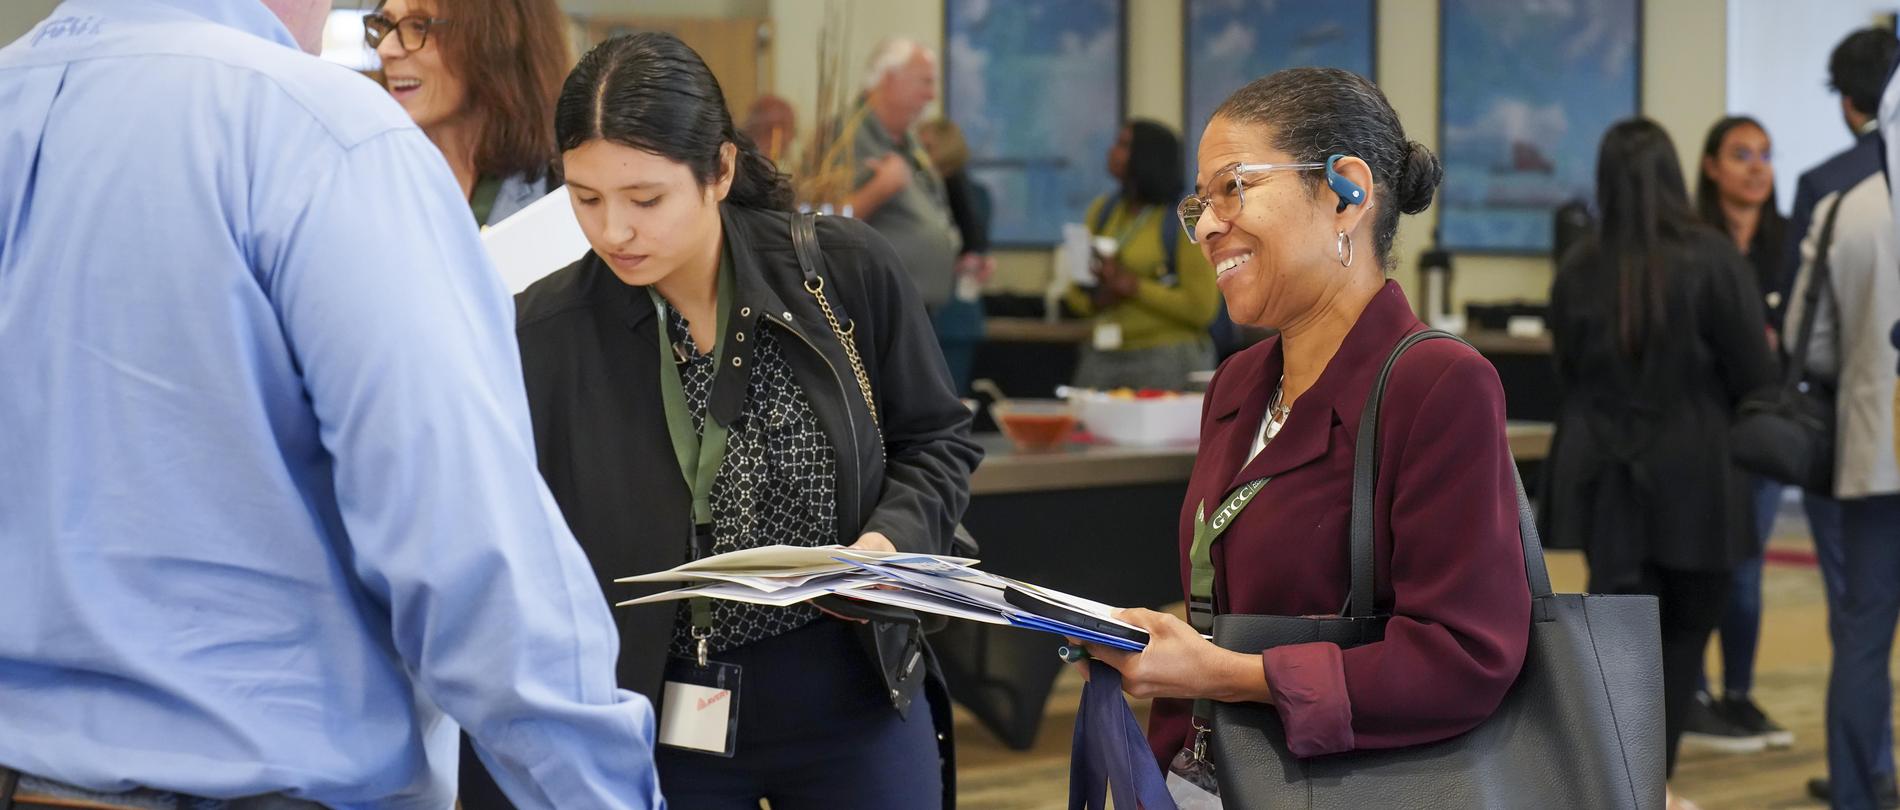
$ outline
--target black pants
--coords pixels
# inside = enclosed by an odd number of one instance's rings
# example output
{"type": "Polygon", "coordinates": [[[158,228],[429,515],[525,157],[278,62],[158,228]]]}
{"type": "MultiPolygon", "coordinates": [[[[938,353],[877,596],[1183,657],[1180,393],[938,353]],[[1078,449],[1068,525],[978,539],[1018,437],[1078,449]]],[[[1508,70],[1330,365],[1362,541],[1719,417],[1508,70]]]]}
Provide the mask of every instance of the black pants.
{"type": "Polygon", "coordinates": [[[1727,571],[1712,572],[1671,570],[1652,566],[1645,567],[1640,581],[1632,587],[1619,589],[1620,593],[1658,596],[1663,674],[1667,764],[1667,773],[1673,776],[1684,721],[1695,696],[1702,673],[1705,652],[1712,633],[1724,614],[1732,588],[1733,574],[1727,571]]]}
{"type": "MultiPolygon", "coordinates": [[[[660,747],[654,752],[662,790],[672,810],[757,810],[760,798],[769,798],[775,810],[880,810],[895,808],[931,810],[942,806],[943,782],[936,728],[928,701],[920,693],[912,702],[906,717],[899,717],[851,623],[824,617],[803,628],[712,656],[717,660],[742,666],[737,757],[730,758],[660,747]]],[[[512,807],[480,764],[464,736],[461,784],[463,810],[498,810],[512,807]]]]}

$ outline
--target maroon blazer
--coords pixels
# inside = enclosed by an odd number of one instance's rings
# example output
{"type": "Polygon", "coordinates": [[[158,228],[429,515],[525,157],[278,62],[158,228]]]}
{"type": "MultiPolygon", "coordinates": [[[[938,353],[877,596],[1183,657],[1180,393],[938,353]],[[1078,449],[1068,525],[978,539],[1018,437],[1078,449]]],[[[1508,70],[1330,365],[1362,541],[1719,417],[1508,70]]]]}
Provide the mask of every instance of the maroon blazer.
{"type": "MultiPolygon", "coordinates": [[[[1331,643],[1300,644],[1263,651],[1264,670],[1293,753],[1301,757],[1434,742],[1468,731],[1492,713],[1515,680],[1526,655],[1530,610],[1500,381],[1489,361],[1462,343],[1442,339],[1412,347],[1391,372],[1380,422],[1381,448],[1374,509],[1377,607],[1391,616],[1382,641],[1344,650],[1331,643]]],[[[1223,613],[1316,616],[1342,613],[1350,589],[1348,534],[1354,446],[1363,406],[1384,360],[1403,337],[1422,328],[1398,285],[1390,281],[1365,309],[1316,383],[1297,401],[1283,430],[1251,464],[1246,458],[1283,368],[1279,338],[1268,339],[1224,362],[1205,395],[1199,453],[1180,518],[1179,545],[1186,593],[1194,513],[1204,501],[1210,514],[1235,488],[1260,477],[1273,477],[1213,547],[1218,608],[1223,613]]],[[[1189,741],[1189,701],[1156,700],[1149,728],[1150,745],[1164,766],[1189,741]]]]}

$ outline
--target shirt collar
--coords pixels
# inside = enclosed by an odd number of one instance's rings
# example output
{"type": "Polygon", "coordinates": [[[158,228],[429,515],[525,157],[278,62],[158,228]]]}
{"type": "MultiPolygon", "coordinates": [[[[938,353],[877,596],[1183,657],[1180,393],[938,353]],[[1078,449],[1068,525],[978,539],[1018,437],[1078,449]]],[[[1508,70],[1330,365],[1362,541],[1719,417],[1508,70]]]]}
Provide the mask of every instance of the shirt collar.
{"type": "MultiPolygon", "coordinates": [[[[1241,463],[1229,489],[1251,479],[1278,475],[1323,456],[1328,450],[1332,425],[1337,422],[1350,432],[1356,431],[1366,396],[1391,349],[1407,334],[1422,328],[1397,282],[1388,280],[1382,290],[1369,302],[1314,385],[1300,397],[1280,434],[1255,459],[1241,463]]],[[[1233,391],[1223,382],[1220,398],[1208,410],[1218,419],[1230,419],[1236,414],[1245,414],[1252,420],[1264,415],[1267,400],[1278,383],[1284,357],[1277,337],[1258,359],[1254,374],[1233,391]]],[[[1253,425],[1249,423],[1246,435],[1251,438],[1253,425]]]]}
{"type": "Polygon", "coordinates": [[[855,114],[859,117],[860,127],[867,128],[878,143],[894,150],[910,149],[911,142],[910,133],[908,129],[900,136],[893,136],[870,105],[868,92],[860,96],[855,114]]]}

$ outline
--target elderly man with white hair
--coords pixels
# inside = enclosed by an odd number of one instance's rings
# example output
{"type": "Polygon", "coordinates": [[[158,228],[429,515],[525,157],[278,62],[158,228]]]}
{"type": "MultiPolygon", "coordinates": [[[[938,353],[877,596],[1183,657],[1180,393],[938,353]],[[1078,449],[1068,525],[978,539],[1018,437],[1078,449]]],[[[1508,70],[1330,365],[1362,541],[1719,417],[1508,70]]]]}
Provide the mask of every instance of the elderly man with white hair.
{"type": "Polygon", "coordinates": [[[869,61],[861,104],[846,127],[858,168],[851,202],[856,215],[888,238],[915,282],[926,305],[933,314],[950,300],[955,283],[954,269],[962,241],[953,221],[944,184],[910,131],[936,96],[937,68],[935,53],[914,41],[900,38],[880,42],[869,61]]]}

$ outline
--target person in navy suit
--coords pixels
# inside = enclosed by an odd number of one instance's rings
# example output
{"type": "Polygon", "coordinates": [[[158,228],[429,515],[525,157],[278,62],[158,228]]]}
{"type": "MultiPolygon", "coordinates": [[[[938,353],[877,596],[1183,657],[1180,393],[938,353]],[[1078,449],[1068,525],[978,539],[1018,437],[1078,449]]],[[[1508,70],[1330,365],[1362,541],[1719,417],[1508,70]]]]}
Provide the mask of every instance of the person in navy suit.
{"type": "MultiPolygon", "coordinates": [[[[1785,247],[1784,284],[1791,286],[1802,264],[1800,248],[1811,229],[1817,203],[1831,195],[1847,191],[1883,169],[1882,145],[1877,116],[1881,94],[1897,51],[1893,32],[1868,27],[1851,33],[1838,44],[1828,59],[1829,85],[1840,97],[1842,120],[1855,137],[1853,145],[1799,176],[1785,247]]],[[[1804,504],[1825,589],[1831,628],[1844,593],[1846,575],[1841,503],[1826,492],[1803,492],[1804,504]]],[[[1879,807],[1900,808],[1900,789],[1896,788],[1891,738],[1889,734],[1874,774],[1879,807]]],[[[1831,800],[1829,780],[1817,777],[1808,783],[1809,794],[1818,800],[1831,800]]],[[[1784,288],[1780,296],[1785,303],[1791,291],[1784,288]]]]}

